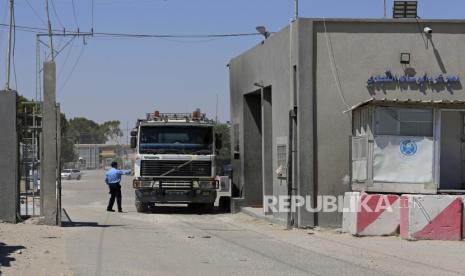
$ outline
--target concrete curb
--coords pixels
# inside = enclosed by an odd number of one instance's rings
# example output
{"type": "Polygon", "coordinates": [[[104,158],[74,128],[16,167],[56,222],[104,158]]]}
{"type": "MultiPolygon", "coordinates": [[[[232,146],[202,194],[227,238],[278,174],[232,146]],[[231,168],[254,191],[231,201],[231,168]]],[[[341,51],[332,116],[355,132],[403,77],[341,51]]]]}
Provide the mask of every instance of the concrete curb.
{"type": "Polygon", "coordinates": [[[258,213],[251,209],[247,207],[242,207],[240,210],[240,212],[254,218],[266,221],[273,224],[279,225],[286,226],[286,221],[280,219],[274,218],[274,217],[270,215],[266,215],[262,213],[258,213]]]}

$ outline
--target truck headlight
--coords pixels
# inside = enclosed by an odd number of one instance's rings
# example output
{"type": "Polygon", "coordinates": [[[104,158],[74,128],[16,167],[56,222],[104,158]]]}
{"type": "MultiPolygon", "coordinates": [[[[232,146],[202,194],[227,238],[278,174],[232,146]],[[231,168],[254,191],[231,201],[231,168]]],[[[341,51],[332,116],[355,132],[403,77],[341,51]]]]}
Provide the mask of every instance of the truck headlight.
{"type": "Polygon", "coordinates": [[[199,182],[197,181],[193,181],[193,185],[192,183],[193,188],[199,188],[199,182]]]}
{"type": "Polygon", "coordinates": [[[142,181],[138,180],[134,180],[133,183],[133,188],[140,188],[142,185],[142,181]]]}
{"type": "Polygon", "coordinates": [[[199,187],[202,189],[214,189],[215,187],[215,182],[211,181],[200,181],[199,183],[199,187]]]}

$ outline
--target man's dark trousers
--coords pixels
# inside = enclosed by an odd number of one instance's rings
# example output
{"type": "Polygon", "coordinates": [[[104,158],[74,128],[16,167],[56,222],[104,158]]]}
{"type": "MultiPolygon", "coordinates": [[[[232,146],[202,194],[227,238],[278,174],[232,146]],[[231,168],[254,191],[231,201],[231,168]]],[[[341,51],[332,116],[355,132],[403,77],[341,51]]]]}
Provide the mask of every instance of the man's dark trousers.
{"type": "Polygon", "coordinates": [[[110,184],[109,187],[109,193],[111,196],[108,205],[107,210],[112,210],[113,208],[114,202],[116,197],[116,199],[119,211],[122,211],[121,201],[122,201],[121,187],[119,183],[114,183],[116,184],[110,184]]]}

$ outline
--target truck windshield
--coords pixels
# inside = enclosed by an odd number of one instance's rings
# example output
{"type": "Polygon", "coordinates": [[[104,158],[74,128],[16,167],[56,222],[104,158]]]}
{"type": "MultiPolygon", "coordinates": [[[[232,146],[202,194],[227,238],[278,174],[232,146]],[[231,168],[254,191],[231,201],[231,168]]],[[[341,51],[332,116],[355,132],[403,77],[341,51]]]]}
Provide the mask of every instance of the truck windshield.
{"type": "Polygon", "coordinates": [[[201,127],[179,126],[143,126],[140,130],[140,147],[139,152],[144,153],[167,154],[171,153],[176,154],[212,154],[213,134],[212,127],[201,127]]]}

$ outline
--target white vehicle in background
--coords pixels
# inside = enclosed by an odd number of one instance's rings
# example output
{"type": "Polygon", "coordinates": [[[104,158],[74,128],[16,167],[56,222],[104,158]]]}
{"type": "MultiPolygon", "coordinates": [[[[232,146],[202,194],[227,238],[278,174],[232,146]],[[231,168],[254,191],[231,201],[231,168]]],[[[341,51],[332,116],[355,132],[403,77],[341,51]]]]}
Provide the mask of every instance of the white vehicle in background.
{"type": "Polygon", "coordinates": [[[61,178],[64,179],[69,180],[73,179],[80,180],[82,175],[80,171],[76,169],[63,169],[61,173],[61,178]]]}

